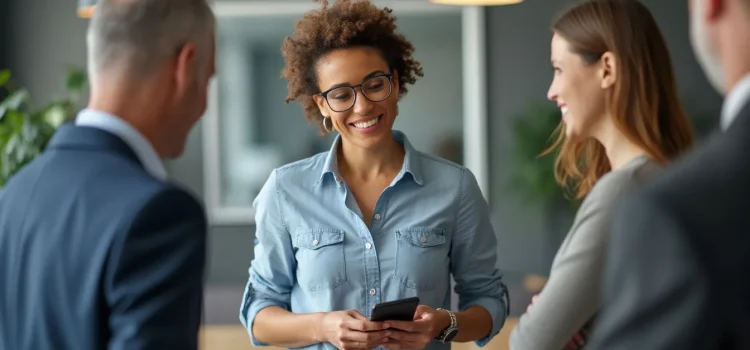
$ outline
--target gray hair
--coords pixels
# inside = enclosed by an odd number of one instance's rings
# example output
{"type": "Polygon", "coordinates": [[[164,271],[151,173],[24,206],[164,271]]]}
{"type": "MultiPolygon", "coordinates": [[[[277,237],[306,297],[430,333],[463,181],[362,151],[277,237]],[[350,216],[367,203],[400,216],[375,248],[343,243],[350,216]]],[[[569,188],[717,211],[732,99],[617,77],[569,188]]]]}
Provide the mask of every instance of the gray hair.
{"type": "Polygon", "coordinates": [[[207,59],[210,47],[215,30],[216,22],[212,9],[206,0],[99,0],[89,26],[87,34],[89,76],[93,78],[111,68],[122,69],[128,76],[145,77],[174,56],[183,45],[190,42],[197,46],[199,60],[207,59]]]}

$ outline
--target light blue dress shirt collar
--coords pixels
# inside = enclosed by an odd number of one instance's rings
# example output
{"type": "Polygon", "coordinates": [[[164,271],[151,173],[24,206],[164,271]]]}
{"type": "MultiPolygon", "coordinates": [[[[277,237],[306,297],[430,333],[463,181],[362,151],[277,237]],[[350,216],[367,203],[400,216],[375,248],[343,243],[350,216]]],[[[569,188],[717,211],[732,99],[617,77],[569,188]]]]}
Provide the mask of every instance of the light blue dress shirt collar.
{"type": "Polygon", "coordinates": [[[167,178],[167,173],[158,155],[148,140],[137,130],[124,120],[105,112],[89,109],[83,109],[77,116],[75,123],[78,126],[83,126],[95,128],[108,132],[122,139],[134,152],[148,173],[164,182],[167,178]]]}
{"type": "MultiPolygon", "coordinates": [[[[417,152],[413,147],[403,132],[397,130],[393,130],[392,135],[397,142],[403,145],[405,152],[405,156],[401,172],[395,178],[393,183],[396,183],[402,179],[405,174],[409,173],[418,185],[424,185],[423,177],[416,153],[417,152]]],[[[321,182],[327,174],[333,175],[335,180],[339,186],[343,185],[338,169],[337,160],[338,148],[341,143],[341,136],[339,133],[336,137],[331,148],[326,157],[322,172],[318,182],[321,182]]]]}
{"type": "Polygon", "coordinates": [[[734,121],[739,115],[742,109],[750,99],[750,72],[741,78],[726,97],[725,101],[722,107],[721,122],[721,126],[723,130],[727,130],[734,121]]]}

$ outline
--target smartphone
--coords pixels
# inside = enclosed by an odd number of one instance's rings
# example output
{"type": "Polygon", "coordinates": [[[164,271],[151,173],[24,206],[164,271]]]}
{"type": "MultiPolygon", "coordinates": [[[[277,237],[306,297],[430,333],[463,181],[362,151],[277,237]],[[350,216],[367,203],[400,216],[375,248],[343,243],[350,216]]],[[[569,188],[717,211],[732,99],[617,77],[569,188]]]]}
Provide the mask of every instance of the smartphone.
{"type": "Polygon", "coordinates": [[[419,297],[411,297],[408,298],[380,303],[373,308],[371,317],[371,321],[380,322],[392,320],[397,321],[412,321],[417,308],[419,304],[419,297]]]}

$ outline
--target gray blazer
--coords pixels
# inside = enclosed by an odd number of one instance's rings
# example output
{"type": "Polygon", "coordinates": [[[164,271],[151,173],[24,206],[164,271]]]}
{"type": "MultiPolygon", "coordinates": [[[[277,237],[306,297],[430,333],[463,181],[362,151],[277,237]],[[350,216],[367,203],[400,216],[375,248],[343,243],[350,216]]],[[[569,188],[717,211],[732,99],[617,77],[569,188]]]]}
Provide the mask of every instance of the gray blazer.
{"type": "Polygon", "coordinates": [[[662,168],[644,155],[632,160],[622,167],[603,176],[585,199],[576,215],[574,223],[554,259],[549,279],[538,300],[530,311],[522,315],[510,338],[510,349],[515,350],[561,350],[575,333],[589,324],[599,310],[600,302],[600,286],[606,243],[609,239],[613,207],[623,195],[631,192],[654,176],[662,168]]]}
{"type": "Polygon", "coordinates": [[[732,126],[725,132],[716,134],[700,148],[624,203],[614,222],[614,230],[607,265],[602,314],[590,344],[593,349],[621,350],[628,349],[649,350],[653,349],[710,350],[750,349],[750,216],[750,104],[746,104],[732,126]]]}

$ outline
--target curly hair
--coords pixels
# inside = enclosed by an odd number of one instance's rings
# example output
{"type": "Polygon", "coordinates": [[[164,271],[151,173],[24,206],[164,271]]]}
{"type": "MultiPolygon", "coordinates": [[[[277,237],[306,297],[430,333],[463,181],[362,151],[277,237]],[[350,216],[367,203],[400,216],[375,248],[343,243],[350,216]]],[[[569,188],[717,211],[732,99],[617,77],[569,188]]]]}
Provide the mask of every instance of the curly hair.
{"type": "Polygon", "coordinates": [[[391,71],[398,73],[399,99],[408,92],[406,85],[415,83],[418,77],[423,77],[421,64],[413,58],[414,47],[404,36],[396,32],[396,19],[389,8],[379,9],[367,0],[336,0],[330,7],[327,0],[321,0],[321,8],[309,12],[297,23],[295,31],[291,37],[286,37],[282,46],[282,54],[286,63],[281,76],[288,80],[288,95],[286,103],[296,100],[302,105],[306,119],[311,123],[319,126],[322,135],[326,134],[322,122],[323,118],[312,96],[320,92],[317,84],[316,63],[320,57],[334,50],[358,46],[371,47],[380,50],[391,71]]]}

